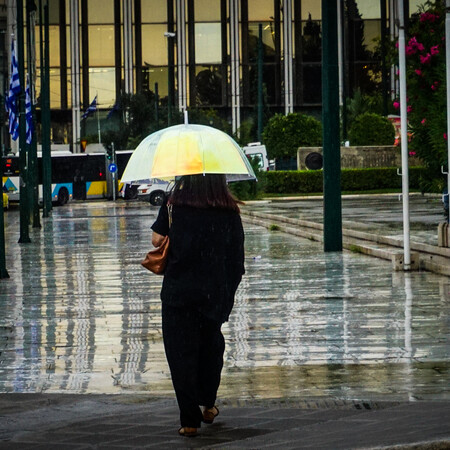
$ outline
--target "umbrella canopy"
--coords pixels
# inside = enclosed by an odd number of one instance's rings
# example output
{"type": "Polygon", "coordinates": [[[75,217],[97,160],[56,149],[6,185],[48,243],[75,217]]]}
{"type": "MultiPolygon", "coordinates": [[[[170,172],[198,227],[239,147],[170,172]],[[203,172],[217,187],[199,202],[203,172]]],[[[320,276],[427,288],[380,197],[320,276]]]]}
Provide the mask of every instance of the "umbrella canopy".
{"type": "Polygon", "coordinates": [[[122,183],[135,183],[144,182],[154,179],[172,179],[177,176],[200,174],[226,174],[229,181],[249,180],[257,178],[247,158],[238,144],[227,134],[219,130],[208,126],[192,124],[184,124],[169,127],[158,131],[148,136],[140,143],[131,156],[121,179],[122,183]]]}

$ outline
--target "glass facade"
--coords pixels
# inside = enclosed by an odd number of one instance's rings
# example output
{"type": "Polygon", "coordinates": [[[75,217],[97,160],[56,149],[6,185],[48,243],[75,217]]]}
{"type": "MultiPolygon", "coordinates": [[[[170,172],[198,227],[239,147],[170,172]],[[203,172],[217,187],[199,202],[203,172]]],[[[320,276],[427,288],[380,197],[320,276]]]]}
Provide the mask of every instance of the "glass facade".
{"type": "MultiPolygon", "coordinates": [[[[230,6],[235,0],[105,0],[99,1],[77,0],[49,0],[50,24],[50,59],[52,120],[70,122],[72,104],[71,61],[72,52],[80,52],[80,108],[82,113],[97,94],[99,109],[106,111],[111,109],[120,94],[125,92],[126,76],[131,77],[133,92],[155,92],[156,84],[162,105],[173,91],[173,107],[179,106],[178,97],[181,93],[187,97],[187,107],[215,108],[225,119],[230,120],[232,97],[231,81],[230,6]],[[71,9],[76,1],[78,6],[79,42],[71,42],[71,9]],[[184,5],[185,17],[180,18],[177,10],[180,4],[184,5]],[[131,27],[124,23],[125,13],[131,15],[131,27]],[[180,58],[179,49],[184,49],[186,66],[180,58]],[[183,27],[186,33],[176,32],[183,27]]],[[[298,111],[303,110],[321,111],[321,2],[316,0],[291,0],[290,14],[283,6],[286,0],[237,0],[239,82],[237,88],[242,120],[254,114],[257,95],[259,30],[261,26],[264,102],[268,115],[284,111],[285,91],[290,88],[293,92],[293,108],[298,111]],[[285,29],[292,30],[292,55],[285,55],[285,29]],[[286,62],[292,62],[293,74],[292,87],[285,86],[286,62]],[[291,24],[287,29],[284,25],[285,20],[291,24]]],[[[382,30],[380,2],[370,0],[342,0],[341,21],[344,55],[344,79],[346,95],[350,96],[355,89],[370,92],[381,88],[381,63],[377,45],[382,30]]],[[[39,23],[36,30],[37,98],[40,92],[40,46],[39,23]]],[[[409,14],[415,13],[422,0],[409,0],[409,14]]],[[[389,14],[392,0],[386,0],[386,25],[389,26],[389,14]]],[[[68,139],[67,129],[61,135],[68,139]]]]}

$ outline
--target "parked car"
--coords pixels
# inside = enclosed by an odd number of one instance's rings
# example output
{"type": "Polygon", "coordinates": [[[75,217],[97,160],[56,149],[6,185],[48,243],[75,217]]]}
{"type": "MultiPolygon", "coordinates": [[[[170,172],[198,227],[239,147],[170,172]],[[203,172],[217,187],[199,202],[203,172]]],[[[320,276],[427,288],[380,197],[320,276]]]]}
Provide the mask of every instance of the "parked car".
{"type": "Polygon", "coordinates": [[[164,201],[171,187],[171,183],[163,180],[155,180],[155,182],[151,184],[145,184],[139,185],[137,192],[138,198],[148,201],[154,206],[160,206],[164,201]]]}
{"type": "Polygon", "coordinates": [[[125,184],[121,184],[120,183],[119,188],[120,186],[119,195],[126,200],[129,200],[136,199],[138,194],[138,187],[137,185],[125,184]]]}

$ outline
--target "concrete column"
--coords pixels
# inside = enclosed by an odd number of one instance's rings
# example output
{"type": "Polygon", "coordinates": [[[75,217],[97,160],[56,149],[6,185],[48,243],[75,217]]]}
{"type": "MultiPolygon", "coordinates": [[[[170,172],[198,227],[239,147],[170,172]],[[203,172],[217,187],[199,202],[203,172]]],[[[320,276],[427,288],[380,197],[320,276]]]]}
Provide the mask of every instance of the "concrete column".
{"type": "Polygon", "coordinates": [[[74,153],[79,151],[80,131],[80,57],[79,34],[79,5],[78,0],[70,0],[70,37],[71,59],[71,76],[72,84],[71,88],[72,100],[72,144],[74,153]]]}
{"type": "Polygon", "coordinates": [[[178,80],[178,106],[180,111],[185,111],[187,107],[187,78],[186,69],[187,71],[186,62],[186,5],[185,0],[177,0],[176,5],[176,19],[177,41],[177,58],[178,80]]]}
{"type": "Polygon", "coordinates": [[[132,0],[123,0],[123,48],[124,56],[123,54],[124,66],[124,87],[125,93],[133,94],[134,81],[133,76],[133,39],[132,16],[132,0]]]}
{"type": "Polygon", "coordinates": [[[284,92],[285,114],[292,113],[293,111],[293,56],[292,33],[292,0],[287,0],[284,2],[283,17],[283,46],[284,68],[284,92]]]}
{"type": "Polygon", "coordinates": [[[240,74],[239,61],[240,57],[239,52],[239,0],[229,0],[230,30],[230,55],[231,89],[232,119],[232,132],[236,133],[240,127],[240,74]]]}

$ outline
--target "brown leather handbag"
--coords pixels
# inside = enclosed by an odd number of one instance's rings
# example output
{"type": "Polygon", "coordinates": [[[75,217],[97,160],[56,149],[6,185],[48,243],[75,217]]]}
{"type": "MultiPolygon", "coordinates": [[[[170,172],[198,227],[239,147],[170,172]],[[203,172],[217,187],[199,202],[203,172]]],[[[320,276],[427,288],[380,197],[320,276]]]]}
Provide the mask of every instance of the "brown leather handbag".
{"type": "MultiPolygon", "coordinates": [[[[150,250],[147,254],[145,258],[141,263],[141,265],[149,270],[154,273],[159,275],[163,275],[166,268],[170,241],[168,235],[166,235],[163,240],[160,246],[154,249],[150,250]]],[[[171,227],[172,217],[172,205],[167,205],[168,209],[169,224],[169,228],[171,227]]]]}
{"type": "Polygon", "coordinates": [[[162,275],[164,273],[167,262],[168,253],[169,249],[169,237],[165,236],[160,246],[148,252],[145,258],[141,263],[141,265],[156,274],[162,275]]]}

